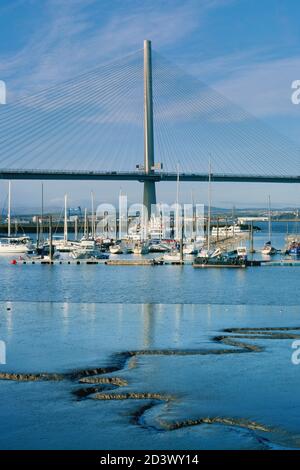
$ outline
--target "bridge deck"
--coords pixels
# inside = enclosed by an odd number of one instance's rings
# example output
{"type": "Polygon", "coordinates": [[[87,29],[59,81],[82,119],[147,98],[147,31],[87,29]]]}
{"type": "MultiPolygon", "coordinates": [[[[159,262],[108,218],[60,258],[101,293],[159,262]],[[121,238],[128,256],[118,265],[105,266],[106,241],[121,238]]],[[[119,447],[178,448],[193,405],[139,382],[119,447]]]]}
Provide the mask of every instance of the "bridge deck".
{"type": "MultiPolygon", "coordinates": [[[[18,170],[8,169],[0,170],[0,179],[13,180],[118,180],[137,181],[141,182],[148,181],[153,181],[157,182],[164,181],[176,181],[177,177],[176,173],[168,172],[164,172],[152,174],[148,174],[140,172],[120,172],[74,171],[34,170],[18,170]]],[[[215,182],[242,182],[265,183],[300,183],[300,176],[264,175],[218,174],[211,174],[211,180],[215,182]]],[[[180,180],[189,182],[194,181],[208,181],[209,177],[208,173],[179,173],[180,180]]]]}

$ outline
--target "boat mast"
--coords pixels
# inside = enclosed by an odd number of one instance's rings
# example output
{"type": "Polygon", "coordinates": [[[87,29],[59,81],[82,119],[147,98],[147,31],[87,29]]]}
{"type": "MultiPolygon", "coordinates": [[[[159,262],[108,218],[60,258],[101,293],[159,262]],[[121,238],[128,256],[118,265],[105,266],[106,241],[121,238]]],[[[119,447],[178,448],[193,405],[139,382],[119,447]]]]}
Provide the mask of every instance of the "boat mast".
{"type": "Polygon", "coordinates": [[[194,210],[195,203],[194,198],[194,192],[192,188],[191,192],[191,196],[192,212],[192,239],[195,239],[196,229],[195,211],[194,210]]]}
{"type": "Polygon", "coordinates": [[[64,243],[66,244],[68,240],[68,233],[67,216],[67,194],[65,194],[64,199],[64,243]]]}
{"type": "Polygon", "coordinates": [[[53,243],[52,226],[52,217],[50,214],[49,219],[49,258],[50,262],[52,262],[53,252],[53,243]]]}
{"type": "Polygon", "coordinates": [[[95,237],[95,223],[94,206],[94,193],[92,190],[91,195],[92,212],[92,238],[94,241],[95,237]]]}
{"type": "Polygon", "coordinates": [[[74,223],[74,238],[76,242],[78,239],[78,216],[75,216],[74,223]]]}
{"type": "Polygon", "coordinates": [[[39,224],[40,222],[39,216],[38,214],[36,217],[36,247],[38,250],[39,246],[40,232],[39,224]]]}
{"type": "Polygon", "coordinates": [[[44,209],[44,186],[42,182],[41,187],[41,218],[40,233],[40,237],[39,237],[41,242],[43,243],[43,227],[44,209]]]}
{"type": "Polygon", "coordinates": [[[269,226],[269,241],[271,242],[272,231],[271,220],[271,199],[270,194],[268,198],[269,208],[269,222],[268,220],[269,226]]]}
{"type": "Polygon", "coordinates": [[[177,240],[180,240],[181,236],[179,224],[179,162],[177,165],[177,174],[176,193],[176,230],[177,240]]]}
{"type": "Polygon", "coordinates": [[[8,237],[12,236],[11,235],[11,181],[9,181],[8,186],[8,215],[7,220],[8,224],[7,229],[8,237]]]}
{"type": "Polygon", "coordinates": [[[87,208],[85,208],[84,217],[84,237],[87,238],[88,229],[87,228],[87,208]]]}
{"type": "Polygon", "coordinates": [[[210,239],[211,221],[211,157],[209,160],[209,171],[208,190],[208,212],[207,231],[207,249],[209,252],[210,248],[210,239]]]}

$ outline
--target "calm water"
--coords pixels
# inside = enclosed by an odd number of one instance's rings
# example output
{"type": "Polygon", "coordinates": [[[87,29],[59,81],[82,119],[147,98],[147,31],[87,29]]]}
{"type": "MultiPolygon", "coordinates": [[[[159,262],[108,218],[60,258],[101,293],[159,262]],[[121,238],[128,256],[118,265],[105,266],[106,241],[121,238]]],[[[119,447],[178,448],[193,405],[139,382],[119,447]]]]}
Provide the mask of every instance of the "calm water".
{"type": "MultiPolygon", "coordinates": [[[[0,339],[7,343],[7,365],[0,365],[0,373],[60,373],[61,381],[0,381],[0,448],[136,448],[153,449],[232,448],[241,449],[296,448],[300,446],[300,400],[298,392],[300,384],[300,367],[292,364],[292,343],[300,332],[294,329],[300,327],[299,290],[300,268],[269,267],[240,270],[197,270],[190,266],[127,267],[107,266],[35,266],[10,265],[6,258],[0,258],[0,339]],[[122,378],[122,386],[98,385],[100,394],[122,394],[123,400],[96,400],[95,392],[79,399],[74,392],[96,386],[79,383],[79,377],[72,375],[75,371],[112,366],[114,371],[97,377],[122,378]],[[228,338],[244,345],[228,344],[228,338]],[[157,395],[144,399],[144,393],[157,395]],[[129,399],[131,392],[140,398],[129,399]]],[[[284,230],[274,233],[274,246],[282,247],[284,230]]],[[[256,241],[257,246],[262,246],[267,236],[261,232],[256,241]]]]}

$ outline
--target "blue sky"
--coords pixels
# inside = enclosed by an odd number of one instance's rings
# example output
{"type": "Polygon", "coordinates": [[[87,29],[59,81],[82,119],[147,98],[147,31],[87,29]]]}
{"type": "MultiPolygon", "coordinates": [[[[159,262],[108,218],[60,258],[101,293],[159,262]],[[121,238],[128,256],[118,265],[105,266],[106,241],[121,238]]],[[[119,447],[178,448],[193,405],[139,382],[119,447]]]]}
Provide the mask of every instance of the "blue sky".
{"type": "MultiPolygon", "coordinates": [[[[8,88],[8,100],[12,101],[25,94],[34,92],[81,73],[85,70],[141,48],[143,39],[151,38],[155,49],[196,76],[300,144],[299,124],[300,107],[291,103],[291,82],[300,78],[300,59],[299,55],[300,33],[299,23],[300,3],[295,0],[190,0],[183,1],[171,0],[134,1],[128,0],[0,0],[0,79],[5,80],[8,88]]],[[[274,203],[298,204],[300,192],[297,187],[277,186],[233,185],[215,185],[214,190],[215,203],[223,206],[238,205],[251,205],[264,203],[270,191],[274,203]]],[[[64,183],[46,183],[46,194],[49,205],[61,204],[66,187],[74,204],[89,198],[90,183],[64,183]]],[[[38,183],[14,182],[15,204],[21,205],[26,191],[28,204],[34,204],[39,190],[38,183]]],[[[113,200],[119,189],[119,183],[92,183],[98,200],[113,200]]],[[[176,191],[173,184],[158,187],[159,199],[171,200],[176,191]]],[[[142,194],[140,185],[122,184],[124,191],[128,191],[130,200],[137,200],[142,194]]],[[[198,200],[204,201],[206,197],[206,187],[200,183],[192,187],[198,200]]],[[[182,184],[182,196],[189,200],[190,186],[182,184]]],[[[1,182],[0,205],[5,197],[6,184],[1,182]]]]}

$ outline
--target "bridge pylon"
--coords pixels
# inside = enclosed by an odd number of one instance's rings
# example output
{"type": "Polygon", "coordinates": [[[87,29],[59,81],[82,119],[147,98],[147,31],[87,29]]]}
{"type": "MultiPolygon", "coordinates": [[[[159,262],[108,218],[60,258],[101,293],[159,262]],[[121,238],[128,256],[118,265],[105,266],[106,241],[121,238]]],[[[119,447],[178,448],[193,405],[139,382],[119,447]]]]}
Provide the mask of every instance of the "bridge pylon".
{"type": "MultiPolygon", "coordinates": [[[[155,167],[154,154],[154,142],[153,119],[153,102],[152,79],[152,64],[151,41],[147,40],[144,40],[144,172],[149,175],[154,174],[155,167]]],[[[144,181],[143,205],[148,209],[148,218],[150,218],[151,212],[151,205],[156,203],[156,195],[155,180],[151,180],[144,181]]]]}

